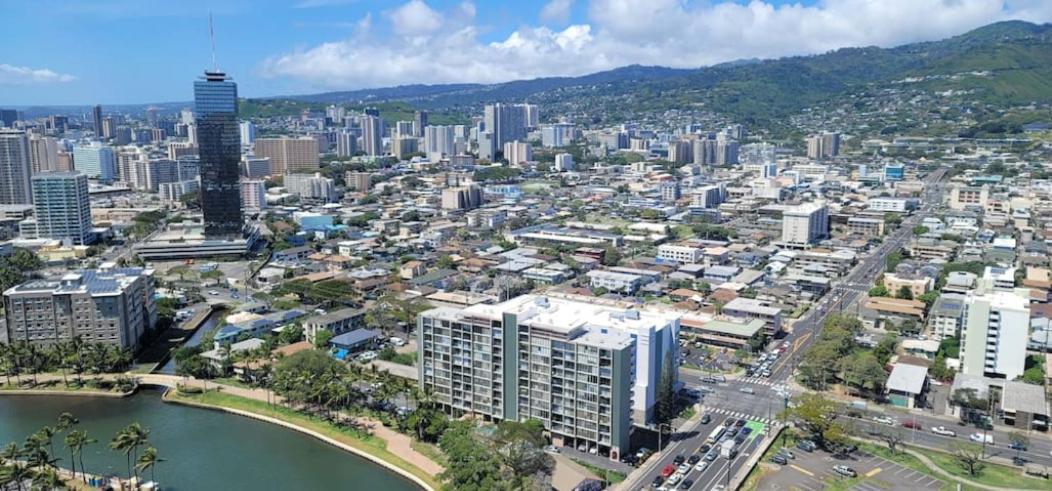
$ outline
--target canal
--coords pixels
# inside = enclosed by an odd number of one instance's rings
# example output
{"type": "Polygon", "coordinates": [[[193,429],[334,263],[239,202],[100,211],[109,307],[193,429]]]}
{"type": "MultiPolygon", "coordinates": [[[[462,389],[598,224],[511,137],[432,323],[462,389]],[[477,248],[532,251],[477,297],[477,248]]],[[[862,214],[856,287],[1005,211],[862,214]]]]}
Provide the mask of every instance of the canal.
{"type": "MultiPolygon", "coordinates": [[[[158,465],[155,477],[165,490],[262,490],[381,489],[385,491],[418,491],[413,483],[366,460],[289,429],[230,414],[161,402],[159,391],[146,390],[125,399],[107,398],[46,396],[0,396],[0,446],[12,441],[22,443],[26,436],[45,425],[54,425],[60,412],[69,411],[81,420],[79,427],[99,441],[85,449],[84,462],[89,472],[106,475],[127,473],[124,455],[108,449],[108,442],[119,429],[131,422],[138,422],[150,430],[149,441],[166,461],[158,465]]],[[[53,445],[61,466],[69,467],[69,453],[59,436],[53,445]]]]}
{"type": "MultiPolygon", "coordinates": [[[[182,346],[187,347],[191,347],[198,346],[206,335],[215,331],[218,327],[219,323],[222,318],[223,310],[217,309],[210,314],[192,334],[182,346]]],[[[155,372],[172,376],[176,374],[176,362],[174,358],[169,358],[165,364],[155,372]]]]}

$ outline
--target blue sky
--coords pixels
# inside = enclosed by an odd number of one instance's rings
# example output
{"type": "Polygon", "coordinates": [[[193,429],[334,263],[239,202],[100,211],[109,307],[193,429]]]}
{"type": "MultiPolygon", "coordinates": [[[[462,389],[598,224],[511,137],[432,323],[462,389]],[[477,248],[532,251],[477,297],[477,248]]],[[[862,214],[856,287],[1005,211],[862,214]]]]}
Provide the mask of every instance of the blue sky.
{"type": "Polygon", "coordinates": [[[0,0],[6,42],[0,44],[0,105],[143,103],[190,99],[191,81],[211,64],[206,20],[211,10],[215,20],[218,65],[234,77],[243,96],[290,94],[414,83],[491,82],[556,75],[578,75],[629,64],[695,67],[736,59],[818,53],[845,46],[870,45],[888,46],[955,35],[993,21],[1014,18],[1040,22],[1052,21],[1052,0],[814,0],[793,2],[781,0],[544,0],[540,1],[456,0],[32,0],[0,0]]]}

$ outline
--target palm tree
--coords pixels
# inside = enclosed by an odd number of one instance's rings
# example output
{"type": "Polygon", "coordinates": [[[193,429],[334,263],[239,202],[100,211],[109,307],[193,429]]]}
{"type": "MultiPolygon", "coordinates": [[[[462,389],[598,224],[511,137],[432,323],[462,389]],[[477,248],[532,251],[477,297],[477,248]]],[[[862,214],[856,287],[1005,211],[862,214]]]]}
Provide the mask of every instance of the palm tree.
{"type": "Polygon", "coordinates": [[[23,353],[27,362],[28,367],[33,378],[33,385],[36,386],[38,381],[37,376],[40,366],[41,356],[42,354],[38,346],[32,343],[23,342],[23,353]]]}
{"type": "Polygon", "coordinates": [[[0,451],[0,464],[4,464],[8,462],[15,462],[21,454],[21,451],[16,442],[11,442],[6,446],[4,447],[2,451],[0,451]]]}
{"type": "Polygon", "coordinates": [[[83,464],[83,450],[88,445],[98,441],[88,437],[87,432],[83,430],[72,430],[64,439],[65,446],[70,450],[71,458],[71,463],[74,479],[76,476],[77,463],[79,463],[82,475],[85,482],[87,481],[86,470],[83,464]]]}
{"type": "Polygon", "coordinates": [[[156,448],[152,447],[147,447],[142,455],[139,457],[135,466],[138,472],[143,472],[148,469],[150,470],[150,479],[155,482],[155,465],[166,460],[159,457],[156,448]]]}
{"type": "Polygon", "coordinates": [[[42,472],[38,472],[32,479],[33,488],[35,489],[51,491],[57,489],[64,489],[66,488],[65,484],[59,476],[55,469],[47,469],[42,472]]]}
{"type": "Polygon", "coordinates": [[[127,428],[126,428],[119,431],[109,443],[109,447],[113,450],[125,453],[129,479],[130,481],[132,474],[131,456],[133,449],[133,439],[127,428]]]}
{"type": "Polygon", "coordinates": [[[0,364],[2,364],[7,385],[10,385],[10,380],[15,364],[12,360],[12,346],[8,344],[0,344],[0,364]]]}
{"type": "Polygon", "coordinates": [[[58,418],[57,431],[61,432],[70,429],[81,422],[74,416],[68,412],[62,412],[58,418]]]}
{"type": "Polygon", "coordinates": [[[74,365],[74,371],[77,376],[77,381],[78,385],[82,385],[82,373],[84,369],[84,363],[83,356],[86,345],[85,344],[80,336],[74,336],[69,342],[70,351],[75,362],[74,365]]]}
{"type": "MultiPolygon", "coordinates": [[[[4,481],[14,482],[18,491],[23,491],[24,487],[23,482],[31,478],[33,474],[29,467],[25,463],[19,462],[15,462],[4,469],[4,481]]],[[[6,490],[7,483],[4,484],[6,490]]]]}

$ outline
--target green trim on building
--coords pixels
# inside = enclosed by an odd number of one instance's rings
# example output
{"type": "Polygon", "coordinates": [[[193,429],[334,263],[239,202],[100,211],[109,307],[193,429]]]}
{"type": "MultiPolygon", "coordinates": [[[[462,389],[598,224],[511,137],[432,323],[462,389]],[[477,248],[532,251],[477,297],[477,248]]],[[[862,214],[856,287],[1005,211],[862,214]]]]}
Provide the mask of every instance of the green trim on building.
{"type": "Polygon", "coordinates": [[[611,428],[611,447],[618,449],[619,456],[626,455],[630,448],[630,437],[632,416],[631,401],[631,388],[632,384],[630,378],[633,365],[632,354],[636,346],[632,345],[628,348],[612,352],[612,367],[611,428]]]}

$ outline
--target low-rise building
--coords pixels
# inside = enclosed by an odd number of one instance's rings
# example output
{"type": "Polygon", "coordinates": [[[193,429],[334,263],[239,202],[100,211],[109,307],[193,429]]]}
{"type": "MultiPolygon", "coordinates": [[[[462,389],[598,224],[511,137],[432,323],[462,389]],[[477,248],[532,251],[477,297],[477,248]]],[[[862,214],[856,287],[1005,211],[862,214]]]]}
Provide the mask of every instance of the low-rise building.
{"type": "Polygon", "coordinates": [[[319,332],[323,331],[327,331],[335,335],[339,335],[365,326],[365,319],[366,309],[361,309],[348,308],[331,312],[321,315],[309,318],[303,323],[304,335],[307,341],[314,343],[319,332]]]}
{"type": "Polygon", "coordinates": [[[742,297],[738,297],[722,307],[722,314],[731,317],[750,319],[758,319],[764,321],[764,332],[766,336],[773,337],[782,330],[782,324],[781,309],[770,305],[756,299],[751,299],[742,297]]]}

